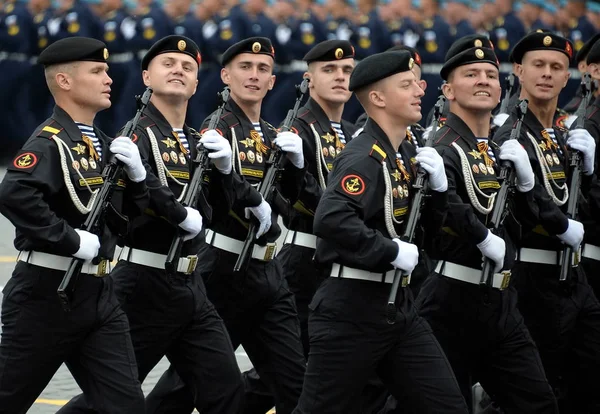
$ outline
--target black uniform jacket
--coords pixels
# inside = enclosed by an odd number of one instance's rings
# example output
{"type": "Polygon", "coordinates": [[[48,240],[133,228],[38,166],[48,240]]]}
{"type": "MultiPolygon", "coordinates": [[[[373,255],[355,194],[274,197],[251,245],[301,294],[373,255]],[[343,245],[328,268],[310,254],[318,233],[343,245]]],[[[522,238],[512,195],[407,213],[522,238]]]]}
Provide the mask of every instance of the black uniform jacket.
{"type": "MultiPolygon", "coordinates": [[[[318,264],[324,266],[336,263],[346,266],[376,272],[384,272],[392,269],[391,262],[397,257],[398,249],[386,227],[384,203],[386,192],[383,164],[387,167],[391,188],[392,208],[389,216],[395,218],[394,229],[401,236],[409,212],[412,186],[416,171],[415,150],[413,145],[401,145],[400,151],[405,167],[397,157],[397,149],[393,148],[387,136],[374,120],[369,118],[362,133],[352,140],[335,160],[333,170],[329,176],[328,186],[323,195],[315,215],[314,232],[318,237],[315,259],[318,264]]],[[[431,192],[429,207],[422,215],[428,219],[421,221],[429,226],[440,228],[443,223],[447,208],[447,193],[431,192]]]]}
{"type": "MultiPolygon", "coordinates": [[[[7,168],[7,172],[0,187],[0,212],[10,220],[16,228],[15,247],[19,250],[31,250],[66,256],[76,253],[79,248],[79,237],[74,229],[81,227],[88,214],[83,214],[76,208],[65,183],[67,178],[72,184],[75,192],[83,204],[87,205],[90,198],[90,192],[101,187],[103,183],[102,172],[110,156],[109,147],[110,138],[95,127],[94,131],[102,146],[102,156],[100,160],[89,137],[84,137],[72,118],[60,107],[56,106],[51,117],[41,124],[30,137],[7,168]],[[62,163],[58,145],[65,151],[62,163]],[[66,147],[59,144],[59,140],[65,143],[66,147]]],[[[148,205],[149,197],[145,182],[133,183],[123,173],[123,178],[119,182],[111,201],[115,210],[121,210],[125,197],[130,200],[127,204],[135,206],[135,210],[129,209],[130,214],[140,213],[148,205]]],[[[99,257],[112,258],[117,240],[117,226],[104,229],[99,257]]]]}
{"type": "MultiPolygon", "coordinates": [[[[436,134],[434,146],[443,158],[448,182],[448,193],[449,209],[444,226],[440,232],[428,235],[428,252],[433,259],[440,259],[475,268],[480,268],[482,255],[476,245],[484,240],[488,233],[488,221],[492,213],[485,214],[474,207],[467,193],[466,180],[471,182],[471,174],[477,188],[487,196],[497,193],[500,185],[496,177],[500,170],[498,163],[498,151],[491,141],[488,145],[493,149],[495,161],[487,155],[485,148],[478,147],[478,141],[468,126],[455,114],[449,113],[446,123],[436,134]],[[460,156],[453,144],[458,145],[467,157],[470,174],[465,177],[460,156]]],[[[518,232],[512,232],[514,221],[518,221],[521,214],[531,218],[530,207],[534,205],[533,192],[521,193],[516,191],[509,201],[508,211],[502,229],[496,234],[506,241],[506,249],[504,269],[511,269],[516,255],[516,248],[513,240],[518,237],[518,232]]],[[[484,207],[490,207],[489,200],[475,191],[478,202],[484,207]]]]}
{"type": "MultiPolygon", "coordinates": [[[[134,136],[147,171],[146,181],[151,197],[149,208],[145,210],[144,214],[133,221],[125,244],[131,247],[163,254],[168,252],[170,245],[178,230],[178,226],[186,217],[187,213],[183,205],[177,200],[181,195],[185,185],[191,181],[196,165],[193,161],[197,154],[196,146],[200,135],[195,131],[184,125],[184,133],[189,145],[189,153],[183,146],[177,134],[156,107],[151,102],[145,110],[135,131],[134,136]],[[166,179],[167,186],[158,178],[160,169],[166,179]],[[150,133],[154,136],[155,148],[151,143],[150,133]]],[[[214,209],[229,209],[232,204],[232,175],[223,175],[215,168],[208,168],[203,177],[202,195],[214,209]]],[[[195,253],[204,237],[202,233],[184,244],[184,255],[195,253]]],[[[208,213],[206,207],[200,204],[191,207],[200,210],[206,222],[208,213]]]]}
{"type": "MultiPolygon", "coordinates": [[[[256,189],[264,177],[267,164],[277,132],[274,127],[261,119],[260,123],[263,139],[255,130],[252,123],[231,97],[218,123],[217,130],[232,143],[233,151],[233,169],[237,174],[233,174],[234,202],[232,209],[215,209],[212,223],[210,227],[214,231],[239,240],[245,240],[249,223],[245,217],[244,208],[260,205],[261,200],[260,195],[256,189]]],[[[304,177],[306,168],[298,169],[284,158],[282,173],[277,184],[277,190],[286,200],[271,206],[273,210],[272,225],[266,236],[267,241],[275,241],[281,232],[277,223],[278,205],[284,206],[288,203],[294,203],[298,198],[304,177]]],[[[208,127],[212,114],[203,123],[203,131],[208,127]]]]}
{"type": "MultiPolygon", "coordinates": [[[[327,177],[333,166],[333,162],[343,149],[345,145],[339,138],[331,125],[331,121],[317,102],[310,98],[307,102],[299,111],[298,115],[293,124],[293,130],[302,138],[305,163],[307,169],[298,200],[285,218],[286,228],[312,234],[314,214],[323,192],[319,177],[319,168],[324,181],[327,184],[327,177]],[[318,143],[320,150],[316,149],[318,143]]],[[[347,144],[355,130],[354,125],[342,120],[341,125],[347,144]]]]}

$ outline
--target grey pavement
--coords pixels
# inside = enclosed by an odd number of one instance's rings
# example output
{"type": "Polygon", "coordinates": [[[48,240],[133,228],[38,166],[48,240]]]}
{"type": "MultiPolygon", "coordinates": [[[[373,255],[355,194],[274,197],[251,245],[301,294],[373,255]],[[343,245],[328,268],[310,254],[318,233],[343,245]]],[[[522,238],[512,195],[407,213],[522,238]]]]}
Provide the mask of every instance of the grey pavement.
{"type": "MultiPolygon", "coordinates": [[[[68,400],[81,392],[64,364],[57,372],[49,384],[40,396],[39,399],[49,400],[44,402],[37,402],[28,412],[34,414],[46,414],[55,413],[60,407],[64,400],[68,400]]],[[[5,286],[11,275],[16,257],[17,253],[13,245],[14,231],[14,227],[4,216],[0,215],[0,290],[5,286]]],[[[143,385],[143,389],[146,394],[150,392],[159,378],[169,365],[167,360],[164,357],[148,376],[143,385]]],[[[242,372],[250,368],[251,364],[242,347],[240,347],[236,352],[238,363],[242,372]]],[[[5,176],[5,168],[3,165],[0,169],[0,180],[5,176]]],[[[0,305],[2,296],[0,294],[0,305]]]]}

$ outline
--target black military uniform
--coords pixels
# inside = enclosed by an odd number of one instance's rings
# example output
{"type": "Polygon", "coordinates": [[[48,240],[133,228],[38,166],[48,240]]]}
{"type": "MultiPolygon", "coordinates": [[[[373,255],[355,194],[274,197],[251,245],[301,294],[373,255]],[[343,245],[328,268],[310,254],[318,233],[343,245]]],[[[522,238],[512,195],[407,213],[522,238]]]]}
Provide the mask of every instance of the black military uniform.
{"type": "MultiPolygon", "coordinates": [[[[600,38],[600,34],[596,34],[585,43],[577,53],[575,58],[576,62],[575,62],[578,66],[580,62],[588,60],[588,55],[590,51],[594,45],[600,38]]],[[[582,99],[582,90],[580,85],[577,89],[575,95],[563,108],[564,111],[569,114],[574,114],[580,106],[582,99]]]]}
{"type": "MultiPolygon", "coordinates": [[[[595,379],[600,366],[600,306],[580,268],[573,269],[567,282],[559,283],[559,259],[564,246],[556,236],[565,233],[569,225],[564,210],[568,197],[566,193],[568,150],[565,144],[565,131],[555,127],[551,131],[545,130],[531,110],[525,116],[519,140],[527,151],[536,177],[534,192],[536,214],[532,223],[524,225],[534,230],[523,232],[516,265],[513,269],[513,279],[518,292],[519,308],[538,347],[548,379],[559,401],[560,412],[600,412],[600,396],[597,392],[595,379]]],[[[513,53],[516,63],[521,63],[524,53],[533,50],[556,50],[572,58],[572,46],[565,38],[549,33],[532,33],[521,40],[514,48],[513,53]]],[[[514,112],[493,138],[499,146],[508,138],[515,123],[514,112]]],[[[582,191],[587,194],[590,182],[590,176],[584,176],[582,191]]]]}
{"type": "MultiPolygon", "coordinates": [[[[144,413],[144,405],[127,318],[120,306],[107,273],[107,262],[112,258],[119,229],[111,226],[104,231],[98,257],[104,259],[98,266],[86,261],[78,278],[71,301],[71,312],[63,310],[56,291],[75,253],[80,249],[80,237],[75,230],[82,225],[93,202],[90,195],[103,184],[102,171],[109,158],[109,138],[96,128],[90,128],[98,142],[83,134],[69,114],[57,105],[51,117],[37,128],[8,167],[6,175],[0,187],[0,210],[16,227],[15,248],[20,251],[15,269],[3,291],[2,312],[2,341],[0,345],[0,412],[14,414],[27,412],[63,362],[99,413],[144,413]]],[[[74,37],[54,43],[40,55],[39,62],[45,66],[78,61],[106,62],[108,52],[104,43],[90,38],[74,37]]],[[[125,198],[137,206],[138,214],[148,203],[148,192],[144,181],[135,183],[124,177],[111,199],[113,207],[118,210],[125,198]]]]}
{"type": "MultiPolygon", "coordinates": [[[[390,233],[399,232],[408,213],[411,181],[414,176],[414,146],[402,147],[400,157],[381,127],[370,117],[361,134],[350,142],[336,159],[314,218],[314,231],[318,238],[315,260],[326,278],[317,291],[310,305],[311,312],[309,321],[310,351],[302,395],[295,413],[358,412],[357,401],[364,385],[375,372],[397,399],[407,401],[406,412],[424,413],[453,412],[466,413],[467,409],[446,359],[426,322],[416,314],[410,290],[401,287],[395,299],[396,309],[392,325],[386,321],[386,306],[394,273],[392,264],[400,251],[390,233]]],[[[409,71],[413,62],[408,51],[376,53],[360,62],[351,76],[350,89],[356,90],[399,72],[409,71]]],[[[446,193],[433,192],[429,223],[435,226],[441,224],[447,205],[446,193]]]]}
{"type": "MultiPolygon", "coordinates": [[[[434,146],[443,157],[449,184],[448,193],[450,207],[443,229],[428,235],[428,253],[439,261],[433,275],[425,281],[416,302],[420,315],[429,322],[452,366],[466,401],[470,402],[472,386],[477,380],[499,405],[508,412],[537,413],[557,413],[558,409],[552,390],[548,383],[535,345],[517,308],[517,291],[509,285],[511,269],[516,255],[515,239],[519,232],[510,233],[509,222],[528,212],[533,202],[533,191],[516,191],[512,199],[510,212],[499,236],[506,242],[506,250],[503,271],[494,275],[491,288],[484,289],[480,286],[482,253],[476,246],[488,237],[487,221],[494,207],[494,196],[500,187],[496,176],[499,170],[497,149],[488,145],[488,137],[476,137],[465,122],[452,112],[452,107],[444,126],[436,133],[434,146]]],[[[486,63],[498,68],[498,61],[493,49],[464,46],[468,49],[459,52],[446,61],[441,72],[444,80],[458,67],[471,64],[486,63]]]]}
{"type": "MultiPolygon", "coordinates": [[[[274,243],[281,231],[277,224],[277,214],[273,214],[271,229],[264,238],[267,244],[262,246],[255,245],[247,269],[242,272],[233,272],[233,267],[247,234],[248,223],[244,218],[244,208],[258,205],[261,201],[260,194],[255,191],[244,198],[238,194],[233,209],[215,209],[213,219],[206,236],[207,244],[201,248],[198,269],[204,278],[209,297],[224,321],[235,349],[242,344],[254,366],[276,400],[277,411],[284,414],[291,412],[300,394],[305,363],[300,340],[300,329],[293,295],[288,288],[280,261],[274,257],[275,249],[274,243]]],[[[234,162],[233,168],[247,183],[258,185],[265,172],[266,163],[277,131],[272,126],[261,120],[260,125],[262,137],[240,107],[230,97],[217,128],[232,144],[234,162]]],[[[163,376],[148,398],[148,412],[191,412],[189,390],[183,387],[172,367],[163,376]]],[[[232,46],[223,56],[224,65],[240,53],[261,53],[273,56],[271,44],[267,38],[249,38],[232,46]]],[[[287,163],[279,185],[282,196],[293,201],[297,199],[305,171],[287,163]]],[[[209,116],[202,127],[208,126],[209,116]]]]}
{"type": "MultiPolygon", "coordinates": [[[[201,274],[195,271],[196,255],[204,241],[204,232],[184,244],[176,275],[167,275],[165,263],[172,240],[178,233],[178,225],[186,218],[187,212],[178,200],[185,192],[193,174],[195,165],[192,161],[196,156],[197,133],[186,126],[182,129],[185,137],[181,138],[155,106],[151,102],[139,122],[135,135],[142,158],[147,161],[147,180],[151,198],[149,207],[142,216],[132,222],[117,264],[111,274],[117,295],[129,319],[141,383],[165,354],[194,395],[194,406],[204,413],[236,413],[242,408],[243,386],[233,348],[223,322],[207,297],[201,274]]],[[[203,195],[210,194],[209,202],[216,208],[230,209],[232,202],[232,175],[223,175],[214,167],[206,175],[205,182],[211,183],[203,188],[203,195]]],[[[186,54],[196,59],[200,56],[198,47],[190,38],[174,35],[161,39],[150,48],[142,61],[142,70],[146,70],[151,60],[159,54],[173,52],[186,54]]],[[[76,397],[58,412],[82,412],[83,399],[76,397]]],[[[201,210],[207,206],[192,206],[201,210]]]]}
{"type": "MultiPolygon", "coordinates": [[[[580,198],[580,216],[585,228],[584,243],[582,250],[581,264],[588,278],[588,282],[593,289],[597,298],[600,294],[600,280],[597,270],[600,265],[600,182],[596,179],[591,185],[589,193],[587,195],[587,200],[580,198]]],[[[585,127],[596,140],[596,160],[595,173],[597,178],[600,167],[600,97],[596,97],[589,105],[586,114],[585,127]]],[[[600,64],[600,41],[595,46],[590,49],[587,55],[587,61],[588,65],[592,63],[600,64]]]]}

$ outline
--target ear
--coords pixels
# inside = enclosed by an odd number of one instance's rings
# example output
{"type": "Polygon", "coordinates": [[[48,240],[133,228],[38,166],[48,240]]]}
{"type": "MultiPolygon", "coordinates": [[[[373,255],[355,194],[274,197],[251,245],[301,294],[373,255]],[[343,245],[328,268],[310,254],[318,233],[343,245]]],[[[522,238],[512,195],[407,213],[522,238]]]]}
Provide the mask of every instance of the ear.
{"type": "Polygon", "coordinates": [[[369,92],[368,97],[370,102],[376,107],[380,108],[384,108],[386,105],[385,101],[385,97],[383,95],[380,91],[373,90],[369,92]]]}
{"type": "Polygon", "coordinates": [[[272,75],[269,81],[269,90],[272,90],[274,86],[276,80],[276,76],[274,75],[272,75]]]}
{"type": "Polygon", "coordinates": [[[222,82],[226,85],[229,85],[230,83],[230,76],[229,72],[226,68],[222,68],[221,71],[221,78],[222,82]]]}
{"type": "Polygon", "coordinates": [[[142,70],[142,78],[143,82],[146,87],[150,86],[150,76],[148,70],[144,70],[143,72],[142,70]]]}
{"type": "Polygon", "coordinates": [[[427,87],[428,86],[426,81],[423,79],[419,80],[418,83],[419,85],[423,91],[426,91],[427,87]]]}
{"type": "Polygon", "coordinates": [[[567,84],[569,79],[570,79],[571,75],[571,73],[567,71],[566,76],[565,83],[564,81],[563,88],[566,87],[567,84]]]}
{"type": "Polygon", "coordinates": [[[450,101],[455,99],[455,98],[451,84],[447,83],[444,83],[442,86],[442,92],[445,97],[450,101]]]}
{"type": "Polygon", "coordinates": [[[522,80],[523,74],[523,68],[522,64],[514,64],[513,66],[514,72],[518,79],[521,84],[523,83],[523,78],[522,80]]]}
{"type": "Polygon", "coordinates": [[[58,87],[63,90],[67,91],[71,90],[73,86],[73,82],[71,78],[68,74],[63,72],[60,72],[55,75],[55,81],[58,87]]]}
{"type": "Polygon", "coordinates": [[[303,77],[303,79],[308,79],[309,81],[309,86],[308,84],[309,89],[314,87],[312,81],[312,77],[310,73],[310,72],[306,71],[308,72],[304,72],[303,77]]]}

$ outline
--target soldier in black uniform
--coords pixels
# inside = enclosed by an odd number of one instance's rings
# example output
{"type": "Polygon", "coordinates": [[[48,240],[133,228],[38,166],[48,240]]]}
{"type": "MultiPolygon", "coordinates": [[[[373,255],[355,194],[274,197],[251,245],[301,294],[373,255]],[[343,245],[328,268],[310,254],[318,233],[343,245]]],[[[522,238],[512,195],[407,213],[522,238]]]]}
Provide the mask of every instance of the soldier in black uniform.
{"type": "MultiPolygon", "coordinates": [[[[112,153],[125,164],[125,174],[110,202],[117,211],[126,199],[137,206],[137,214],[148,205],[148,192],[145,182],[146,173],[136,146],[127,136],[112,140],[92,125],[97,112],[110,107],[110,78],[107,73],[108,50],[103,42],[89,38],[73,37],[56,42],[40,53],[39,62],[44,65],[47,83],[56,103],[52,116],[37,128],[11,163],[0,187],[0,210],[16,227],[15,248],[20,251],[15,269],[3,291],[2,312],[2,340],[0,344],[0,413],[26,413],[64,361],[95,410],[102,413],[144,413],[144,397],[140,386],[127,318],[119,304],[110,279],[106,277],[108,263],[112,257],[120,227],[112,226],[105,229],[102,237],[79,229],[93,205],[97,191],[103,182],[101,173],[112,153]],[[56,291],[73,257],[85,260],[72,297],[70,313],[63,310],[56,291]],[[96,266],[90,261],[97,257],[104,259],[96,266]]],[[[106,222],[116,223],[108,216],[106,222]]]]}
{"type": "MultiPolygon", "coordinates": [[[[197,260],[196,254],[204,241],[202,226],[201,206],[183,207],[178,200],[184,195],[194,171],[198,134],[184,124],[188,101],[196,90],[198,70],[201,59],[197,44],[185,36],[172,35],[161,39],[152,46],[142,60],[142,74],[145,85],[152,88],[154,92],[134,134],[142,157],[147,163],[147,181],[151,198],[150,206],[142,216],[132,222],[116,267],[111,274],[117,295],[129,319],[138,367],[139,377],[141,382],[165,354],[194,396],[194,406],[203,413],[237,413],[242,407],[243,385],[233,348],[223,322],[206,296],[206,291],[201,275],[194,271],[197,260]],[[173,238],[177,236],[180,228],[186,239],[176,275],[168,275],[165,269],[167,254],[173,238]]],[[[208,200],[216,208],[230,209],[232,202],[231,150],[228,142],[218,134],[215,138],[204,136],[200,142],[213,151],[209,155],[216,166],[206,174],[208,200]]],[[[85,402],[79,397],[75,397],[59,413],[84,412],[85,402]]]]}
{"type": "Polygon", "coordinates": [[[362,389],[373,374],[377,374],[396,398],[406,402],[406,413],[467,413],[467,408],[448,362],[427,323],[417,315],[410,290],[403,286],[395,296],[396,312],[386,316],[386,306],[395,269],[410,273],[418,262],[418,246],[400,240],[398,235],[402,230],[402,222],[408,214],[411,185],[418,161],[429,173],[432,203],[427,222],[435,227],[442,224],[447,206],[447,182],[441,158],[433,149],[421,148],[417,156],[413,146],[401,147],[407,126],[421,119],[420,99],[424,94],[411,70],[414,62],[408,51],[380,53],[367,57],[357,65],[351,77],[350,86],[369,115],[364,131],[350,142],[336,159],[314,218],[314,231],[318,238],[315,259],[325,279],[318,289],[310,305],[311,312],[309,321],[310,351],[302,394],[295,413],[346,413],[359,412],[358,400],[362,389]]]}
{"type": "MultiPolygon", "coordinates": [[[[274,257],[276,247],[274,243],[281,231],[277,223],[277,215],[256,191],[245,198],[237,197],[232,209],[213,210],[214,217],[206,236],[207,245],[201,247],[199,269],[205,281],[209,297],[227,326],[234,348],[242,344],[261,378],[275,397],[277,413],[290,413],[300,395],[305,364],[300,337],[300,331],[294,298],[285,281],[280,261],[274,257]],[[264,221],[258,236],[269,230],[256,244],[247,268],[240,272],[233,272],[233,267],[248,232],[247,207],[264,221]]],[[[301,138],[291,132],[279,132],[260,118],[261,103],[265,95],[272,87],[275,80],[273,74],[274,50],[268,38],[252,37],[232,45],[222,57],[222,79],[231,89],[231,96],[218,125],[218,131],[230,141],[233,154],[233,169],[248,183],[258,186],[265,172],[265,165],[274,144],[287,153],[279,185],[281,195],[293,203],[297,199],[305,173],[301,138]]],[[[148,398],[149,411],[160,404],[160,412],[191,412],[191,397],[189,388],[183,388],[174,370],[170,367],[148,398]]],[[[204,135],[215,132],[207,131],[204,135]]]]}
{"type": "MultiPolygon", "coordinates": [[[[587,61],[588,55],[591,49],[594,45],[600,38],[600,33],[594,36],[587,41],[581,48],[577,53],[575,58],[578,70],[581,75],[588,72],[587,61]]],[[[565,112],[572,115],[576,112],[580,105],[582,98],[582,90],[580,85],[577,89],[575,96],[562,108],[565,112]]],[[[571,122],[575,119],[574,116],[566,126],[570,126],[571,122]]]]}
{"type": "MultiPolygon", "coordinates": [[[[337,155],[341,152],[354,132],[354,125],[341,118],[345,103],[349,100],[352,93],[348,90],[350,75],[354,67],[354,49],[349,41],[339,40],[327,40],[316,45],[302,58],[308,65],[308,71],[303,75],[310,79],[309,88],[310,98],[300,111],[293,125],[294,130],[303,140],[303,150],[307,171],[299,198],[283,217],[287,232],[282,249],[278,254],[287,282],[295,298],[301,329],[301,337],[305,358],[308,357],[309,344],[308,327],[308,306],[321,280],[312,260],[316,246],[316,237],[313,233],[313,216],[326,184],[327,176],[337,155]]],[[[247,389],[246,396],[246,412],[264,413],[274,405],[272,396],[266,393],[256,372],[253,368],[244,374],[247,389]]]]}
{"type": "MultiPolygon", "coordinates": [[[[572,268],[568,280],[559,282],[560,267],[559,258],[565,245],[578,249],[584,237],[584,226],[574,218],[568,218],[564,213],[569,194],[567,183],[568,154],[573,150],[581,151],[583,162],[583,191],[585,195],[593,178],[595,145],[594,140],[584,128],[567,131],[552,126],[559,93],[567,83],[569,62],[573,55],[573,47],[567,39],[551,33],[532,33],[523,38],[512,50],[521,86],[521,98],[529,99],[529,108],[518,140],[526,149],[536,177],[534,192],[536,214],[532,223],[524,223],[517,264],[513,269],[513,279],[518,292],[519,308],[538,347],[547,377],[555,392],[561,413],[600,413],[600,400],[595,379],[600,369],[600,306],[580,268],[572,268]]],[[[515,123],[514,112],[493,138],[499,146],[508,138],[515,123]]]]}
{"type": "Polygon", "coordinates": [[[500,149],[488,144],[491,114],[500,99],[499,62],[492,48],[474,47],[468,42],[463,50],[452,47],[457,51],[444,64],[440,74],[446,82],[441,89],[450,103],[450,110],[444,126],[436,132],[434,146],[443,157],[448,183],[449,211],[443,228],[427,235],[427,250],[431,257],[439,260],[434,274],[425,281],[416,302],[420,315],[428,321],[448,357],[467,403],[472,400],[471,390],[474,382],[479,381],[489,395],[508,413],[557,413],[558,409],[554,395],[545,375],[537,349],[517,308],[517,291],[509,285],[512,267],[515,261],[518,232],[511,232],[510,221],[533,214],[529,210],[533,204],[534,175],[525,150],[516,140],[505,141],[500,149]],[[494,234],[486,226],[495,205],[495,198],[500,185],[496,177],[500,160],[511,160],[516,172],[516,191],[510,202],[510,211],[501,232],[494,234]],[[494,261],[495,269],[491,288],[480,287],[482,257],[494,261]]]}

